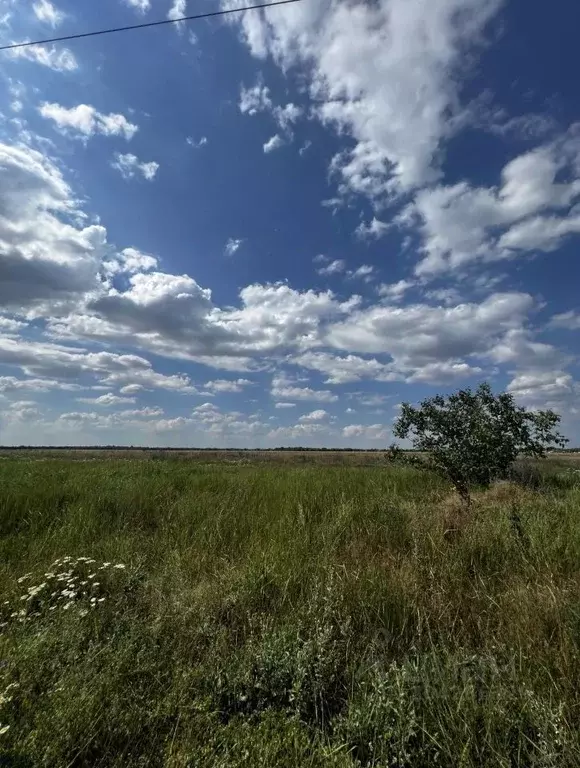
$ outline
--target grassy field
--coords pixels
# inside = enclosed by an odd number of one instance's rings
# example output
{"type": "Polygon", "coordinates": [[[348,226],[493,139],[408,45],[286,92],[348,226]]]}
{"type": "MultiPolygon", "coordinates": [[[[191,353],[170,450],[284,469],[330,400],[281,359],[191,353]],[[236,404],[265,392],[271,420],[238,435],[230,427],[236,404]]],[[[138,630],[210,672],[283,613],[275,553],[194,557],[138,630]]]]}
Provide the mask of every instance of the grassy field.
{"type": "Polygon", "coordinates": [[[461,514],[448,484],[412,469],[381,467],[380,453],[368,461],[312,457],[253,462],[248,455],[170,456],[142,454],[66,456],[9,453],[0,460],[0,765],[21,768],[92,766],[254,767],[327,766],[554,768],[580,766],[580,476],[570,458],[518,474],[527,484],[502,484],[476,495],[472,514],[461,514]]]}

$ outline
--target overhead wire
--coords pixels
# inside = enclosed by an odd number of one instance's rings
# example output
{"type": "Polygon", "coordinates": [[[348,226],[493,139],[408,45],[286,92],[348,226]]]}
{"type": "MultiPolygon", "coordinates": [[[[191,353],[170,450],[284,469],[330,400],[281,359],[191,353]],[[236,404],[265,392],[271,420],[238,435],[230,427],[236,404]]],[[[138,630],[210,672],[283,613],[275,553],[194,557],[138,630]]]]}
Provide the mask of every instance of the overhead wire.
{"type": "Polygon", "coordinates": [[[231,8],[180,17],[111,28],[31,41],[26,41],[0,46],[0,51],[11,50],[25,47],[50,44],[114,33],[183,22],[186,22],[254,10],[299,2],[302,0],[273,0],[273,2],[260,3],[249,6],[231,8]]]}

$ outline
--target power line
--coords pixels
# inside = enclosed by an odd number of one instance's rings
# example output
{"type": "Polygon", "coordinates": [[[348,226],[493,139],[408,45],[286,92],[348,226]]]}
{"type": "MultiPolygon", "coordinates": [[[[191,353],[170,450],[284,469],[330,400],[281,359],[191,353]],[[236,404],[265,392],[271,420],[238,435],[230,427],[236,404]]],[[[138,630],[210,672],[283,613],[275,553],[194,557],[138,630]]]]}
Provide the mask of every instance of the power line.
{"type": "Polygon", "coordinates": [[[28,41],[0,46],[0,51],[53,43],[66,41],[131,30],[189,21],[213,17],[276,6],[298,2],[301,0],[274,0],[273,2],[256,4],[249,6],[226,9],[199,14],[186,16],[174,19],[166,19],[126,26],[93,31],[34,41],[28,41]]]}

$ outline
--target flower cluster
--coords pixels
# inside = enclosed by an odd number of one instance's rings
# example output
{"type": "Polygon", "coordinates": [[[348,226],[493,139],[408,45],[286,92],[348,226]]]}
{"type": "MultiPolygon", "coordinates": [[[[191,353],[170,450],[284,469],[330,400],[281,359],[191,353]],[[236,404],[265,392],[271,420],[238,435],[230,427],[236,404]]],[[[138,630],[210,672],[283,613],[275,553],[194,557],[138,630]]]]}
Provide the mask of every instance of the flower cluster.
{"type": "Polygon", "coordinates": [[[64,556],[54,561],[48,570],[42,575],[41,580],[35,579],[32,573],[27,573],[16,580],[22,592],[16,601],[5,600],[0,606],[0,631],[9,625],[12,620],[22,623],[54,611],[77,611],[80,616],[85,616],[105,602],[116,578],[115,574],[126,569],[123,563],[100,562],[88,557],[76,557],[64,556]],[[33,580],[41,583],[30,584],[33,580]]]}
{"type": "MultiPolygon", "coordinates": [[[[6,688],[3,693],[0,693],[0,711],[4,705],[9,703],[12,699],[12,695],[10,692],[14,689],[18,687],[18,683],[10,683],[6,688]]],[[[0,736],[4,735],[9,729],[10,725],[3,725],[0,720],[0,736]]]]}

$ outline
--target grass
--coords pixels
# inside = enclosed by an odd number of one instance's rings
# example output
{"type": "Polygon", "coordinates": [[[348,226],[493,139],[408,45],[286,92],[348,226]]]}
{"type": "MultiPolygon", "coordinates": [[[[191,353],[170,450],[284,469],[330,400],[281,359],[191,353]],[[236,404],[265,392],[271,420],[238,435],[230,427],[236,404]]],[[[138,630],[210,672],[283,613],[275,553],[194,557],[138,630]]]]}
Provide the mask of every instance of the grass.
{"type": "Polygon", "coordinates": [[[537,469],[518,473],[527,485],[503,484],[476,495],[473,513],[465,517],[444,482],[411,469],[341,464],[319,466],[308,461],[262,464],[147,457],[120,460],[101,456],[84,461],[14,454],[0,461],[0,755],[0,765],[19,767],[132,766],[213,767],[260,766],[410,766],[570,767],[580,765],[580,483],[578,474],[556,463],[540,483],[537,469]]]}

